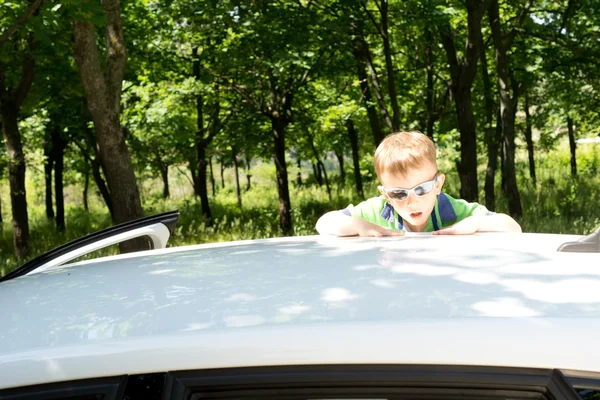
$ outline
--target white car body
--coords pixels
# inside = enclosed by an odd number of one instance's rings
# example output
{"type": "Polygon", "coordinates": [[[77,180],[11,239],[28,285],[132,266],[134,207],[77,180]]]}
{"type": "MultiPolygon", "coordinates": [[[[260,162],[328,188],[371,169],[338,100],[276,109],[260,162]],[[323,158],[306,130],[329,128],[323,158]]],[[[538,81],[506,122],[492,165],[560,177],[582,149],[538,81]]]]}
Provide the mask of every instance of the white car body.
{"type": "Polygon", "coordinates": [[[160,372],[247,367],[315,365],[455,365],[558,369],[600,375],[600,253],[557,253],[558,245],[583,238],[569,235],[485,233],[468,236],[435,236],[420,233],[390,238],[341,238],[316,236],[221,243],[162,249],[104,258],[49,268],[0,283],[0,390],[81,379],[160,372]]]}

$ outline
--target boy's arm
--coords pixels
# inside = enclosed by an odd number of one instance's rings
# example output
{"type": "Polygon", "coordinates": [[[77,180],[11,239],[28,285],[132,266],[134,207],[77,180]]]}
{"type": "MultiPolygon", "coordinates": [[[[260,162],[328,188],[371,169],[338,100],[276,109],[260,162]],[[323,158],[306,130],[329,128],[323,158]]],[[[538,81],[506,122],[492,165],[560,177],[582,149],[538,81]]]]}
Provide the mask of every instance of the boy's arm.
{"type": "Polygon", "coordinates": [[[390,229],[374,224],[360,218],[349,216],[340,211],[330,211],[319,218],[316,224],[316,230],[322,235],[351,236],[373,236],[377,237],[384,236],[402,236],[404,232],[390,229]]]}
{"type": "Polygon", "coordinates": [[[498,213],[494,214],[481,217],[481,222],[478,231],[481,232],[512,232],[521,233],[522,231],[521,227],[513,218],[506,214],[498,213]]]}
{"type": "Polygon", "coordinates": [[[522,232],[520,225],[511,217],[505,214],[498,213],[484,216],[481,215],[468,217],[457,223],[449,227],[433,232],[434,235],[471,234],[477,232],[522,232]]]}

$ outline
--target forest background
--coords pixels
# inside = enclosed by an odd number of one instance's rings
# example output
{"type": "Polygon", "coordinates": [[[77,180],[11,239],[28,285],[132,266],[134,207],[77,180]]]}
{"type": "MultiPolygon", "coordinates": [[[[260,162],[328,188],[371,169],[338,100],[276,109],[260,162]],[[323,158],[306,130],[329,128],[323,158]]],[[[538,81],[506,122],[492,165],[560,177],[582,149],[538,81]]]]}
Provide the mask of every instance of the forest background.
{"type": "MultiPolygon", "coordinates": [[[[316,233],[313,226],[320,215],[377,194],[372,158],[375,146],[390,132],[416,129],[434,139],[440,156],[440,170],[448,175],[446,193],[485,204],[489,209],[512,214],[528,232],[586,234],[600,225],[600,142],[599,116],[600,4],[595,0],[136,0],[38,0],[18,1],[2,0],[0,7],[0,117],[4,137],[0,150],[0,276],[31,258],[65,242],[117,223],[177,208],[182,213],[171,245],[316,233]]],[[[136,241],[125,246],[125,252],[142,245],[136,241]]]]}

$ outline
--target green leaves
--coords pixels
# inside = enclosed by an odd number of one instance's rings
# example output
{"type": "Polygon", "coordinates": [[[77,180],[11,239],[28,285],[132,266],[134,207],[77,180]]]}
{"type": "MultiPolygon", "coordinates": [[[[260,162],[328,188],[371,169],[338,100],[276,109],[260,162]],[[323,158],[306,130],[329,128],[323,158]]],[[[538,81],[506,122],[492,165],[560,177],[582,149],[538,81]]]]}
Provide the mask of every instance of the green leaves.
{"type": "MultiPolygon", "coordinates": [[[[106,19],[100,2],[92,1],[87,2],[72,2],[70,9],[72,13],[73,12],[76,19],[80,19],[88,21],[97,26],[102,26],[106,23],[106,19]]],[[[57,9],[52,11],[58,11],[59,7],[57,9]]]]}
{"type": "MultiPolygon", "coordinates": [[[[122,16],[128,54],[122,120],[140,172],[146,170],[151,155],[158,151],[166,162],[181,164],[193,159],[199,129],[207,136],[213,113],[222,119],[231,114],[214,139],[208,152],[229,157],[231,147],[241,149],[252,157],[272,158],[272,116],[288,115],[287,150],[305,157],[312,153],[306,137],[309,132],[320,155],[336,150],[349,153],[345,122],[351,117],[358,130],[361,155],[374,151],[366,107],[374,106],[379,123],[387,133],[379,102],[372,95],[369,103],[358,79],[352,39],[363,35],[369,48],[383,103],[389,107],[391,100],[387,81],[385,51],[381,30],[380,0],[273,0],[257,1],[211,0],[121,0],[122,16]],[[204,108],[203,128],[198,128],[197,105],[199,99],[204,108]],[[284,101],[293,105],[285,110],[284,101]]],[[[550,150],[561,142],[565,116],[573,116],[581,130],[593,135],[599,130],[600,80],[597,63],[600,58],[600,11],[592,1],[536,0],[533,10],[517,33],[508,60],[513,79],[531,96],[536,146],[550,150]]],[[[450,79],[446,55],[440,37],[440,21],[452,33],[459,59],[465,50],[467,12],[463,0],[388,0],[392,74],[395,79],[401,129],[424,129],[432,116],[436,140],[443,153],[453,160],[461,157],[455,106],[447,90],[450,79]]],[[[88,115],[81,112],[81,85],[73,65],[71,36],[73,19],[84,19],[100,27],[106,23],[100,1],[46,1],[39,14],[32,17],[0,50],[0,62],[6,67],[6,87],[14,90],[18,85],[29,33],[35,38],[36,79],[26,113],[38,119],[22,121],[29,151],[34,153],[42,140],[49,112],[72,133],[87,122],[88,115]]],[[[472,90],[479,148],[483,147],[483,136],[487,122],[486,93],[479,70],[472,90]]],[[[0,3],[0,36],[25,12],[26,2],[7,1],[0,3]]],[[[524,1],[500,0],[500,18],[504,36],[520,15],[524,1]]],[[[482,28],[494,100],[497,104],[495,56],[491,43],[488,15],[482,17],[482,28]]],[[[96,29],[101,58],[105,57],[103,29],[96,29]]],[[[370,159],[364,157],[362,170],[367,173],[370,159]]],[[[366,79],[371,90],[374,83],[371,76],[366,79]]]]}

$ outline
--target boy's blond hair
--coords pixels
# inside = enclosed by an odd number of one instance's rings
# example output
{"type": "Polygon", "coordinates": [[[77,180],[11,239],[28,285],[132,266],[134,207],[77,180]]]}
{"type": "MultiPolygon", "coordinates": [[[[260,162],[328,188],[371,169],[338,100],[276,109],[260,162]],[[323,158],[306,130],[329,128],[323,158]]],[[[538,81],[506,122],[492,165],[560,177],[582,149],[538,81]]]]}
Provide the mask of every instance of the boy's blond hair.
{"type": "Polygon", "coordinates": [[[437,169],[436,150],[434,143],[429,137],[422,133],[417,131],[403,131],[393,133],[389,135],[380,143],[375,152],[374,161],[375,171],[380,181],[383,174],[406,175],[410,169],[419,168],[427,164],[433,164],[437,169]]]}

